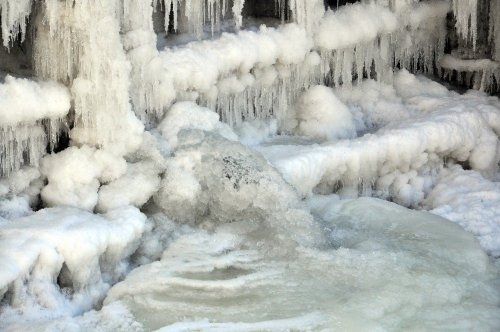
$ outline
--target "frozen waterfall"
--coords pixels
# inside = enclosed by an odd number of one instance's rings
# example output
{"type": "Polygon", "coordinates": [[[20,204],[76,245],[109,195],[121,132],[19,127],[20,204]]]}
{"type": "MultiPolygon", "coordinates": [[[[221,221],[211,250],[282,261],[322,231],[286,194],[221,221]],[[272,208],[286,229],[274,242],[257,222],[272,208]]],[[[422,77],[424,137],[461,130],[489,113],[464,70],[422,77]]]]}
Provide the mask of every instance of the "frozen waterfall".
{"type": "Polygon", "coordinates": [[[413,330],[498,331],[500,324],[500,0],[481,0],[0,0],[0,331],[390,331],[413,330]]]}

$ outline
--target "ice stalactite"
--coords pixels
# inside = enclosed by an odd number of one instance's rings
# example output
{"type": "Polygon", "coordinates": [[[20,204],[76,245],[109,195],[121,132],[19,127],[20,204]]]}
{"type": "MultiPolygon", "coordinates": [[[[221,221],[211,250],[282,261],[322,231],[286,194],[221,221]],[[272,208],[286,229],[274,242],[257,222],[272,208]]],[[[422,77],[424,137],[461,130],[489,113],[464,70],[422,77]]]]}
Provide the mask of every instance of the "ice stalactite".
{"type": "Polygon", "coordinates": [[[152,18],[153,8],[151,2],[146,1],[126,0],[123,3],[123,8],[121,20],[122,32],[122,41],[128,59],[131,64],[130,84],[130,93],[132,105],[136,115],[147,125],[159,120],[163,115],[163,110],[170,105],[175,96],[175,91],[173,87],[171,78],[167,76],[160,57],[160,55],[156,47],[157,41],[157,37],[154,31],[152,18]]]}
{"type": "Polygon", "coordinates": [[[500,62],[500,1],[492,1],[490,4],[490,42],[494,47],[492,52],[495,60],[500,62]]]}
{"type": "Polygon", "coordinates": [[[242,31],[235,35],[225,35],[215,40],[192,43],[176,49],[167,49],[161,52],[164,67],[172,77],[178,100],[196,100],[217,110],[225,121],[233,125],[238,124],[245,119],[264,118],[275,116],[283,123],[294,95],[299,93],[303,85],[307,85],[319,79],[319,56],[315,53],[310,53],[314,44],[304,29],[295,24],[289,24],[278,29],[262,27],[258,32],[242,31]]]}
{"type": "Polygon", "coordinates": [[[317,25],[324,14],[324,4],[323,0],[289,0],[289,8],[292,14],[292,20],[298,24],[306,28],[307,32],[312,32],[317,25]]]}
{"type": "Polygon", "coordinates": [[[424,2],[409,5],[405,7],[401,7],[398,16],[402,26],[394,36],[392,41],[394,52],[394,64],[407,69],[413,72],[418,72],[433,73],[435,68],[439,67],[441,58],[444,54],[446,41],[446,16],[450,9],[450,5],[448,1],[436,1],[432,3],[424,2]],[[405,17],[410,18],[405,21],[405,17]]]}
{"type": "Polygon", "coordinates": [[[56,144],[63,120],[70,108],[70,98],[69,93],[65,87],[54,82],[43,82],[39,83],[26,79],[17,79],[8,75],[4,83],[0,85],[0,176],[5,176],[25,165],[37,165],[41,157],[46,153],[47,145],[52,149],[56,144]]]}
{"type": "Polygon", "coordinates": [[[321,81],[320,60],[319,56],[315,51],[307,54],[302,64],[277,65],[266,68],[254,68],[251,74],[246,75],[241,78],[231,77],[225,79],[218,83],[219,93],[215,100],[203,102],[220,114],[223,121],[234,127],[241,125],[243,121],[260,120],[275,118],[278,122],[278,126],[281,131],[287,131],[293,125],[294,114],[290,111],[295,101],[302,91],[321,81]]]}
{"type": "Polygon", "coordinates": [[[453,11],[455,15],[456,21],[456,29],[459,35],[468,43],[472,43],[473,49],[475,49],[477,41],[478,33],[478,0],[453,0],[453,11]]]}
{"type": "Polygon", "coordinates": [[[1,24],[1,33],[3,41],[3,46],[8,48],[12,43],[20,34],[21,41],[25,40],[28,19],[31,12],[33,0],[18,0],[14,1],[8,0],[0,0],[1,24]]]}
{"type": "Polygon", "coordinates": [[[466,86],[478,90],[488,92],[493,92],[495,84],[499,85],[500,79],[500,63],[489,59],[463,59],[450,55],[445,55],[442,60],[440,65],[442,69],[442,77],[447,80],[451,80],[453,79],[466,86]]]}
{"type": "Polygon", "coordinates": [[[76,143],[104,147],[117,143],[115,151],[119,154],[135,149],[140,143],[140,136],[142,132],[142,124],[132,115],[129,101],[130,65],[125,55],[120,36],[119,15],[120,9],[119,2],[71,0],[64,1],[46,0],[43,7],[42,18],[38,23],[38,33],[35,44],[35,68],[40,78],[62,81],[70,86],[74,102],[75,118],[74,127],[71,132],[71,137],[76,143]]]}
{"type": "Polygon", "coordinates": [[[334,12],[328,12],[315,33],[315,46],[319,48],[323,63],[324,74],[330,78],[333,84],[337,86],[341,84],[349,86],[355,78],[360,81],[365,77],[375,77],[383,81],[392,71],[390,64],[390,34],[394,33],[398,27],[397,18],[389,9],[371,4],[366,5],[358,4],[341,8],[334,12]]]}
{"type": "MultiPolygon", "coordinates": [[[[183,32],[194,33],[199,36],[202,36],[205,23],[210,22],[212,34],[220,28],[221,21],[229,14],[229,0],[164,0],[163,2],[165,13],[165,30],[167,33],[171,25],[176,32],[179,28],[183,32]],[[172,14],[172,22],[171,19],[171,12],[172,14]]],[[[242,18],[241,11],[243,10],[244,0],[234,0],[231,10],[233,14],[236,28],[241,27],[242,18]]],[[[160,0],[154,0],[155,9],[160,0]]]]}

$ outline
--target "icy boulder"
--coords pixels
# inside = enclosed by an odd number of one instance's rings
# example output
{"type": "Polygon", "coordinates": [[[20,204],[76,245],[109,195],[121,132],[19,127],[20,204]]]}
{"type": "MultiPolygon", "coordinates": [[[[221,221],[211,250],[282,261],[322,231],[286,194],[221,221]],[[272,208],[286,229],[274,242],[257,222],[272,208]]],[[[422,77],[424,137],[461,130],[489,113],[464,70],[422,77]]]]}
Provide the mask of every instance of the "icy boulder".
{"type": "Polygon", "coordinates": [[[11,320],[16,321],[16,314],[26,314],[23,319],[27,319],[30,315],[37,315],[37,310],[31,310],[37,307],[50,309],[53,315],[72,315],[81,313],[92,308],[106,292],[110,285],[118,280],[127,269],[126,259],[136,250],[143,230],[146,217],[135,208],[127,207],[112,211],[105,215],[96,215],[74,208],[57,207],[40,211],[31,216],[0,224],[0,297],[8,306],[4,308],[0,316],[0,329],[11,320]]]}
{"type": "Polygon", "coordinates": [[[164,210],[167,215],[181,222],[200,224],[210,227],[223,223],[241,222],[268,227],[276,230],[288,228],[294,229],[301,241],[307,239],[314,233],[310,229],[312,219],[308,213],[299,209],[298,195],[267,162],[261,155],[238,142],[228,140],[215,133],[197,130],[183,130],[179,136],[180,144],[167,170],[159,192],[155,197],[155,202],[164,210]]]}
{"type": "Polygon", "coordinates": [[[304,135],[320,139],[334,140],[338,139],[351,138],[356,137],[356,129],[353,117],[348,107],[345,105],[336,97],[331,88],[324,86],[315,86],[303,94],[296,105],[299,119],[298,132],[304,135]]]}

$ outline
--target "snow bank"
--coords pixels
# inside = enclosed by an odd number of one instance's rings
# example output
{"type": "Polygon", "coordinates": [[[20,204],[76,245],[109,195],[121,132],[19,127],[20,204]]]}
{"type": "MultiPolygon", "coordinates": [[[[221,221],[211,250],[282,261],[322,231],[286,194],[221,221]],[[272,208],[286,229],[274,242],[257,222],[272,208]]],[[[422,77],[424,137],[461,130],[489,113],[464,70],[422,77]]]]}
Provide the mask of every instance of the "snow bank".
{"type": "Polygon", "coordinates": [[[117,281],[127,269],[126,259],[134,252],[142,233],[146,217],[136,209],[131,207],[122,208],[101,216],[73,208],[58,207],[42,210],[30,216],[9,222],[0,223],[0,296],[9,306],[2,311],[0,322],[0,328],[17,321],[16,314],[23,314],[23,320],[36,319],[47,315],[56,316],[79,314],[92,308],[103,296],[111,284],[117,281]],[[44,314],[43,308],[48,309],[44,314]]]}

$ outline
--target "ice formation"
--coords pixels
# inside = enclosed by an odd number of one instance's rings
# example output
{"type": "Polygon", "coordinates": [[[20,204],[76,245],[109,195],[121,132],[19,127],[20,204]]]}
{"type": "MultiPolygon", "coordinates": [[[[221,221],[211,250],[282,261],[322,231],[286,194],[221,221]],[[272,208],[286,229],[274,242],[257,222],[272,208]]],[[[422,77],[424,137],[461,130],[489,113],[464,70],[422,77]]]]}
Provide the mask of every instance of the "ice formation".
{"type": "Polygon", "coordinates": [[[18,79],[11,76],[6,76],[4,82],[0,84],[0,174],[7,175],[25,165],[38,165],[38,161],[45,152],[47,143],[54,148],[63,122],[70,109],[70,96],[68,90],[62,85],[52,82],[42,82],[38,83],[27,79],[18,79]]]}
{"type": "Polygon", "coordinates": [[[476,47],[478,31],[478,7],[479,3],[478,0],[453,0],[453,11],[455,15],[456,21],[456,26],[458,34],[464,39],[468,42],[472,43],[474,50],[476,47]]]}
{"type": "Polygon", "coordinates": [[[0,0],[1,42],[0,65],[0,330],[198,331],[321,330],[338,329],[354,331],[432,329],[495,331],[500,325],[498,279],[500,263],[500,185],[500,100],[494,96],[500,89],[500,5],[498,1],[456,0],[372,0],[350,1],[293,0],[258,1],[230,0],[0,0]],[[451,81],[452,90],[430,78],[451,81]]]}

